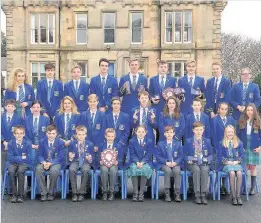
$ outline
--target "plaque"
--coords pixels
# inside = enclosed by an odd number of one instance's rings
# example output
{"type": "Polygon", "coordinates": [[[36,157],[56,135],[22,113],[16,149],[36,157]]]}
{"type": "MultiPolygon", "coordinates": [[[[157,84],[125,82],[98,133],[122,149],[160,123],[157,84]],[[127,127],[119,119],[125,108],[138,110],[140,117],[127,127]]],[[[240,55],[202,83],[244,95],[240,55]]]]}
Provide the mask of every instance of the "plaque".
{"type": "Polygon", "coordinates": [[[101,153],[101,161],[103,164],[104,165],[109,168],[113,166],[115,162],[116,161],[117,161],[118,152],[112,149],[106,149],[102,152],[101,153]]]}

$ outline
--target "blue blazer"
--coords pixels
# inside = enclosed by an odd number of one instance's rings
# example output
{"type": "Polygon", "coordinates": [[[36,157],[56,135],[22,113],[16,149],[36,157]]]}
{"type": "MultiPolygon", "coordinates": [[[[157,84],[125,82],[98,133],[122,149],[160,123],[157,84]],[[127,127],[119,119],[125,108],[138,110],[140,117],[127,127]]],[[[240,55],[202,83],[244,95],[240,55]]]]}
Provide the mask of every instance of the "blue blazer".
{"type": "MultiPolygon", "coordinates": [[[[243,106],[243,83],[241,82],[234,84],[231,91],[231,99],[230,103],[233,108],[233,114],[232,114],[235,120],[238,120],[240,117],[241,113],[238,111],[237,106],[239,105],[243,106]]],[[[246,101],[245,105],[247,105],[250,103],[254,103],[258,109],[261,103],[260,90],[258,85],[254,83],[250,82],[248,86],[246,101]]]]}
{"type": "Polygon", "coordinates": [[[80,123],[82,123],[87,129],[87,140],[92,142],[93,144],[94,142],[94,146],[97,146],[104,141],[104,137],[106,125],[105,113],[102,112],[98,110],[97,109],[96,113],[93,126],[91,126],[91,117],[90,110],[86,110],[88,111],[82,113],[80,119],[80,123]]]}
{"type": "MultiPolygon", "coordinates": [[[[151,97],[155,97],[153,96],[158,95],[160,96],[160,100],[158,104],[152,104],[152,108],[156,109],[156,117],[159,117],[160,113],[163,109],[166,103],[165,99],[162,96],[162,90],[160,86],[159,77],[161,75],[157,75],[155,76],[150,78],[149,92],[150,96],[151,97]]],[[[166,80],[165,85],[163,90],[167,88],[175,88],[176,86],[176,79],[170,75],[166,75],[166,80]]]]}
{"type": "Polygon", "coordinates": [[[104,90],[104,93],[102,90],[101,76],[99,74],[96,76],[91,78],[90,87],[90,94],[96,94],[98,98],[99,101],[98,108],[107,106],[109,108],[107,112],[111,110],[111,99],[118,96],[118,85],[117,80],[115,77],[108,75],[107,78],[104,90]]]}
{"type": "Polygon", "coordinates": [[[7,124],[7,117],[6,113],[3,113],[1,116],[1,137],[2,135],[1,141],[7,141],[7,142],[14,138],[13,131],[12,131],[15,126],[24,125],[24,120],[16,114],[14,113],[9,126],[7,124]]]}
{"type": "Polygon", "coordinates": [[[158,143],[156,151],[156,156],[157,164],[156,162],[157,169],[159,169],[168,162],[173,160],[173,162],[176,162],[179,167],[180,165],[183,169],[183,149],[180,141],[173,139],[172,144],[172,149],[171,156],[169,156],[167,149],[167,141],[165,140],[158,143]]]}
{"type": "MultiPolygon", "coordinates": [[[[194,113],[190,113],[192,114],[187,115],[185,120],[186,120],[185,137],[187,139],[193,137],[194,133],[193,132],[193,125],[196,121],[194,115],[194,113]]],[[[210,123],[209,116],[202,112],[201,111],[200,117],[200,121],[203,125],[204,123],[205,128],[203,136],[209,139],[211,138],[210,129],[210,123]]]]}
{"type": "Polygon", "coordinates": [[[78,112],[82,113],[88,109],[88,104],[87,102],[89,94],[89,84],[81,80],[78,88],[78,92],[76,93],[73,80],[64,85],[64,96],[70,96],[74,101],[77,106],[78,110],[78,112]]]}
{"type": "MultiPolygon", "coordinates": [[[[226,160],[231,159],[229,156],[228,148],[224,147],[224,144],[223,146],[222,141],[220,141],[218,147],[219,145],[219,150],[220,152],[217,158],[218,158],[218,164],[216,170],[217,171],[219,171],[223,169],[225,165],[222,163],[226,160]]],[[[232,149],[233,155],[233,161],[240,161],[242,166],[243,166],[243,164],[242,162],[244,161],[245,151],[242,143],[240,140],[238,147],[232,149]],[[237,151],[237,155],[236,153],[237,151]]]]}
{"type": "MultiPolygon", "coordinates": [[[[80,115],[76,114],[72,114],[71,117],[70,124],[69,122],[70,128],[68,129],[68,133],[67,138],[64,133],[65,133],[65,119],[64,114],[62,114],[56,113],[55,117],[54,118],[54,124],[56,125],[58,132],[58,137],[69,140],[74,136],[76,127],[79,125],[80,125],[80,115]]],[[[88,135],[88,132],[87,133],[88,135]]]]}
{"type": "Polygon", "coordinates": [[[116,127],[115,128],[113,114],[107,114],[106,117],[106,130],[107,128],[111,128],[115,129],[116,133],[116,135],[115,142],[118,143],[122,144],[122,146],[127,146],[129,134],[130,134],[130,126],[129,115],[123,112],[120,112],[119,115],[116,127]]]}
{"type": "Polygon", "coordinates": [[[183,114],[181,112],[180,114],[180,118],[177,119],[173,118],[169,117],[171,116],[165,116],[162,111],[159,117],[159,129],[160,137],[159,141],[161,141],[165,140],[164,132],[164,128],[167,126],[173,126],[175,129],[175,137],[177,140],[181,140],[185,133],[185,119],[183,114]]]}
{"type": "MultiPolygon", "coordinates": [[[[52,162],[51,160],[52,165],[61,164],[62,168],[64,166],[65,150],[65,145],[63,141],[61,139],[57,138],[54,141],[53,147],[53,151],[51,154],[52,162]]],[[[49,152],[50,148],[48,144],[48,139],[46,136],[46,138],[40,141],[38,151],[38,162],[39,164],[44,161],[47,162],[49,152]]]]}
{"type": "MultiPolygon", "coordinates": [[[[155,145],[155,137],[153,132],[154,131],[152,130],[157,128],[157,118],[156,116],[154,120],[151,119],[151,115],[149,115],[149,112],[153,109],[150,107],[148,107],[148,110],[147,121],[145,125],[145,126],[147,130],[147,134],[148,138],[152,139],[155,145]]],[[[141,110],[140,112],[140,107],[135,107],[137,108],[132,109],[131,124],[131,128],[134,129],[139,126],[140,120],[140,116],[141,110]],[[135,121],[133,118],[133,116],[136,110],[139,110],[138,114],[137,112],[138,120],[135,121]]],[[[155,110],[154,108],[153,111],[155,115],[156,115],[155,110]]],[[[134,132],[133,135],[136,135],[134,132]]]]}
{"type": "Polygon", "coordinates": [[[131,93],[130,94],[126,94],[120,91],[119,89],[119,96],[122,97],[122,105],[121,110],[129,115],[131,115],[131,110],[134,108],[139,106],[138,96],[140,88],[145,90],[148,91],[147,87],[148,83],[147,82],[147,78],[141,74],[139,74],[139,77],[136,86],[135,90],[134,88],[133,90],[130,77],[130,74],[128,74],[121,77],[119,85],[119,88],[120,90],[124,84],[124,83],[128,81],[130,85],[130,89],[131,93]]]}
{"type": "MultiPolygon", "coordinates": [[[[181,101],[180,105],[180,109],[181,111],[184,115],[185,116],[188,114],[193,112],[192,106],[191,106],[195,97],[195,96],[191,94],[191,88],[188,81],[187,76],[186,76],[179,78],[178,85],[179,87],[184,89],[185,91],[185,102],[183,102],[181,101]]],[[[196,75],[195,78],[194,82],[193,89],[199,89],[204,95],[205,91],[205,83],[204,78],[201,77],[196,75]]]]}
{"type": "Polygon", "coordinates": [[[23,139],[22,143],[22,147],[21,149],[17,148],[16,140],[14,137],[8,144],[8,156],[7,160],[9,161],[9,164],[16,164],[14,163],[20,164],[25,163],[23,164],[28,164],[31,169],[32,167],[32,149],[32,145],[30,141],[25,138],[23,139]],[[22,153],[25,153],[26,157],[26,159],[22,159],[22,153]]]}
{"type": "Polygon", "coordinates": [[[48,88],[47,79],[43,79],[43,80],[38,81],[37,88],[37,101],[38,99],[41,103],[43,111],[47,113],[50,118],[52,118],[56,115],[55,114],[59,108],[64,95],[62,82],[59,81],[54,79],[51,91],[50,104],[48,101],[48,96],[47,98],[48,92],[48,88]]]}
{"type": "MultiPolygon", "coordinates": [[[[222,76],[219,87],[217,92],[216,109],[217,110],[220,103],[225,102],[229,104],[230,100],[231,84],[230,80],[228,79],[223,75],[222,76]]],[[[215,77],[211,77],[207,82],[206,89],[205,97],[206,95],[206,101],[205,112],[208,114],[210,114],[210,112],[215,112],[216,114],[216,111],[214,111],[215,99],[214,87],[215,77]]]]}
{"type": "MultiPolygon", "coordinates": [[[[40,114],[40,118],[38,122],[38,141],[39,141],[47,136],[46,135],[47,128],[50,123],[50,121],[48,117],[41,115],[40,114]]],[[[26,138],[32,142],[34,145],[34,139],[35,135],[33,130],[33,124],[34,120],[33,119],[33,115],[29,115],[31,116],[27,116],[24,122],[25,122],[25,134],[26,138]]]]}
{"type": "MultiPolygon", "coordinates": [[[[25,82],[24,86],[25,92],[25,98],[23,102],[27,102],[28,104],[29,105],[25,108],[26,116],[27,116],[31,114],[31,110],[30,109],[34,100],[35,100],[35,96],[34,91],[32,85],[26,84],[25,82]]],[[[16,91],[12,91],[7,88],[5,92],[4,99],[4,105],[6,101],[11,99],[16,101],[16,97],[17,97],[16,91]]]]}
{"type": "Polygon", "coordinates": [[[231,125],[235,127],[236,127],[236,122],[232,116],[227,116],[226,118],[227,120],[225,125],[224,125],[222,120],[219,114],[212,119],[211,120],[211,135],[212,145],[213,145],[216,152],[217,154],[219,151],[219,143],[224,137],[224,131],[226,126],[231,125]]]}

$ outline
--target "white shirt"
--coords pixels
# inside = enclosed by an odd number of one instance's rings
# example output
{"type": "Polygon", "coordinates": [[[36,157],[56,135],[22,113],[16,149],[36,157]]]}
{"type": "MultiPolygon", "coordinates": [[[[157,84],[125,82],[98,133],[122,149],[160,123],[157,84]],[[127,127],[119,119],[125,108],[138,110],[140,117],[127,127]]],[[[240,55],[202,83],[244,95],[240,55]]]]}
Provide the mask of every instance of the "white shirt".
{"type": "Polygon", "coordinates": [[[16,142],[17,148],[19,145],[21,149],[22,147],[22,141],[20,144],[17,140],[16,142]]]}
{"type": "Polygon", "coordinates": [[[15,113],[10,114],[6,113],[6,120],[8,123],[8,119],[10,116],[10,121],[11,121],[14,114],[15,113]]]}
{"type": "Polygon", "coordinates": [[[107,143],[107,148],[113,149],[113,144],[111,144],[107,143]],[[110,146],[110,147],[109,148],[109,146],[110,146]]]}
{"type": "Polygon", "coordinates": [[[113,113],[113,118],[115,124],[115,117],[117,114],[117,121],[119,119],[120,111],[119,113],[115,114],[117,113],[113,113]]]}
{"type": "Polygon", "coordinates": [[[195,79],[195,75],[191,76],[187,75],[188,83],[190,83],[190,79],[192,76],[192,87],[194,85],[195,79]]]}
{"type": "Polygon", "coordinates": [[[67,119],[67,115],[69,114],[69,121],[71,119],[72,113],[70,112],[71,113],[64,113],[64,120],[66,124],[67,119]]]}
{"type": "MultiPolygon", "coordinates": [[[[159,85],[161,86],[162,77],[159,73],[159,85]]],[[[167,76],[166,75],[162,76],[165,78],[163,78],[164,86],[165,86],[167,76]]]]}
{"type": "Polygon", "coordinates": [[[22,86],[22,87],[24,94],[25,97],[25,89],[24,84],[23,84],[19,86],[17,87],[16,96],[16,101],[19,101],[19,92],[20,86],[22,86]]]}
{"type": "Polygon", "coordinates": [[[76,81],[78,81],[78,90],[80,85],[80,80],[73,80],[75,90],[76,88],[76,81]]]}
{"type": "Polygon", "coordinates": [[[48,79],[47,77],[47,85],[49,88],[49,84],[51,80],[51,88],[53,85],[53,80],[55,79],[48,79]]]}
{"type": "Polygon", "coordinates": [[[33,124],[34,124],[36,117],[37,119],[37,126],[38,128],[39,124],[40,115],[38,116],[33,116],[33,124]]]}
{"type": "Polygon", "coordinates": [[[52,141],[52,142],[48,140],[48,146],[50,147],[51,142],[52,144],[53,147],[54,145],[54,141],[52,141]]]}
{"type": "Polygon", "coordinates": [[[252,127],[250,120],[247,120],[247,135],[251,135],[252,127]]]}
{"type": "Polygon", "coordinates": [[[218,91],[219,87],[222,77],[222,75],[219,77],[215,77],[214,84],[215,84],[217,78],[217,89],[218,91]]]}
{"type": "Polygon", "coordinates": [[[136,84],[137,84],[139,77],[139,73],[135,74],[130,73],[129,76],[130,76],[131,84],[133,83],[133,75],[136,75],[136,84]]]}
{"type": "Polygon", "coordinates": [[[98,110],[92,111],[90,109],[90,114],[91,118],[93,113],[94,114],[93,117],[93,122],[94,122],[97,111],[98,110]]]}
{"type": "Polygon", "coordinates": [[[138,124],[142,125],[143,109],[145,109],[146,115],[148,114],[148,108],[146,107],[147,108],[140,107],[140,123],[138,124]]]}
{"type": "Polygon", "coordinates": [[[201,113],[197,113],[193,112],[195,120],[197,120],[197,114],[199,118],[199,122],[200,121],[201,115],[201,113]]]}
{"type": "Polygon", "coordinates": [[[105,83],[106,83],[108,75],[107,73],[105,76],[102,76],[100,73],[101,82],[101,84],[103,79],[101,78],[105,78],[105,83]]]}
{"type": "Polygon", "coordinates": [[[245,83],[244,81],[243,84],[243,89],[245,88],[245,84],[247,89],[249,85],[249,82],[245,83]]]}
{"type": "Polygon", "coordinates": [[[138,143],[142,145],[144,141],[144,138],[138,138],[138,143]]]}

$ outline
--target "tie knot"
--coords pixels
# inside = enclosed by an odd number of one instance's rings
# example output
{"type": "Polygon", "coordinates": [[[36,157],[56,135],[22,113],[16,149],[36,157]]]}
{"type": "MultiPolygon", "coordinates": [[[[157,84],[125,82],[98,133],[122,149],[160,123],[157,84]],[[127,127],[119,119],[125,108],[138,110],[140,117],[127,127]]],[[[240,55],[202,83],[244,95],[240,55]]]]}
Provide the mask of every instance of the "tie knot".
{"type": "Polygon", "coordinates": [[[19,89],[22,89],[22,85],[21,86],[20,84],[19,89]]]}
{"type": "Polygon", "coordinates": [[[133,79],[136,79],[136,75],[133,75],[133,79]]]}
{"type": "Polygon", "coordinates": [[[53,146],[53,143],[50,143],[50,148],[54,147],[53,146]]]}
{"type": "Polygon", "coordinates": [[[102,77],[102,80],[105,80],[105,77],[102,77]]]}
{"type": "Polygon", "coordinates": [[[49,85],[51,85],[51,81],[49,81],[49,85]]]}
{"type": "Polygon", "coordinates": [[[168,147],[171,147],[171,143],[168,143],[168,147]]]}
{"type": "Polygon", "coordinates": [[[248,87],[247,86],[247,84],[244,84],[244,88],[248,87]]]}
{"type": "Polygon", "coordinates": [[[193,77],[190,77],[190,81],[194,80],[193,79],[193,77]]]}

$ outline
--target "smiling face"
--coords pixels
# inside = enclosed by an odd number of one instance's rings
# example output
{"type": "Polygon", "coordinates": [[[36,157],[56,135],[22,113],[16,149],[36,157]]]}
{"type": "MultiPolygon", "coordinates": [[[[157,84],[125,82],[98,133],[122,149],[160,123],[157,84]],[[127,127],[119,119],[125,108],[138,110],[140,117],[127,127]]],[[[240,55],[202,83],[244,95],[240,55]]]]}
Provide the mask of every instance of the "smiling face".
{"type": "Polygon", "coordinates": [[[201,102],[197,101],[193,101],[192,107],[194,112],[196,113],[200,113],[202,106],[201,102]]]}
{"type": "Polygon", "coordinates": [[[24,136],[25,136],[25,131],[22,129],[16,129],[14,133],[14,135],[17,141],[20,142],[22,141],[24,136]]]}
{"type": "Polygon", "coordinates": [[[63,102],[63,105],[64,111],[68,113],[72,111],[72,103],[69,99],[65,99],[63,102]]]}
{"type": "Polygon", "coordinates": [[[247,113],[248,118],[252,118],[254,115],[254,108],[251,106],[247,106],[246,111],[246,115],[247,113]]]}
{"type": "Polygon", "coordinates": [[[5,106],[5,108],[8,114],[9,113],[13,113],[15,110],[16,108],[13,104],[9,104],[5,106]]]}
{"type": "Polygon", "coordinates": [[[78,131],[80,130],[76,131],[76,138],[79,140],[77,141],[84,142],[87,135],[85,131],[78,131]]]}
{"type": "Polygon", "coordinates": [[[138,127],[136,131],[136,136],[137,134],[138,139],[143,139],[146,135],[146,130],[142,127],[138,127]]]}
{"type": "Polygon", "coordinates": [[[138,99],[140,103],[141,107],[145,108],[146,107],[148,106],[149,101],[149,97],[146,95],[140,95],[139,99],[138,99]]]}
{"type": "Polygon", "coordinates": [[[88,99],[88,104],[90,109],[92,110],[96,110],[97,109],[98,101],[97,99],[90,99],[89,101],[88,99]]]}
{"type": "Polygon", "coordinates": [[[130,70],[132,74],[137,74],[139,69],[139,62],[137,61],[133,61],[128,65],[130,66],[130,70]]]}
{"type": "Polygon", "coordinates": [[[107,132],[105,135],[105,137],[107,141],[107,143],[112,144],[113,144],[114,141],[116,137],[116,134],[113,132],[107,132]]]}
{"type": "Polygon", "coordinates": [[[251,78],[251,74],[249,69],[245,68],[246,69],[242,69],[241,76],[241,78],[242,82],[247,83],[249,82],[251,78]]]}
{"type": "Polygon", "coordinates": [[[204,127],[202,126],[198,127],[195,127],[193,130],[194,134],[196,138],[202,138],[204,131],[204,127]]]}
{"type": "Polygon", "coordinates": [[[166,63],[164,64],[159,64],[158,67],[158,73],[163,76],[166,74],[167,74],[168,70],[168,64],[166,63]]]}
{"type": "Polygon", "coordinates": [[[169,99],[167,103],[167,104],[169,111],[169,112],[173,113],[176,107],[176,103],[174,99],[169,99]]]}
{"type": "Polygon", "coordinates": [[[103,61],[100,63],[100,74],[104,75],[107,74],[109,66],[109,64],[107,62],[103,61]]]}
{"type": "Polygon", "coordinates": [[[16,81],[18,85],[20,85],[24,83],[25,81],[26,76],[24,72],[18,72],[16,75],[16,81]]]}
{"type": "Polygon", "coordinates": [[[52,142],[53,141],[54,141],[57,135],[57,131],[55,130],[51,130],[53,131],[47,131],[46,135],[47,135],[48,140],[52,142]]]}
{"type": "Polygon", "coordinates": [[[192,76],[195,75],[196,69],[196,64],[193,62],[189,63],[186,67],[186,69],[188,73],[188,75],[192,76]]]}
{"type": "Polygon", "coordinates": [[[35,103],[31,108],[31,110],[34,116],[39,116],[40,115],[41,107],[39,103],[35,103]]]}
{"type": "Polygon", "coordinates": [[[173,138],[175,134],[173,130],[171,129],[165,132],[164,133],[165,138],[166,136],[167,141],[172,141],[173,138]]]}
{"type": "Polygon", "coordinates": [[[228,105],[226,104],[221,104],[218,110],[219,114],[224,117],[225,116],[227,115],[228,111],[228,105]]]}
{"type": "Polygon", "coordinates": [[[121,104],[119,100],[114,100],[112,103],[112,108],[114,113],[119,113],[119,112],[121,108],[121,104]]]}
{"type": "Polygon", "coordinates": [[[80,69],[81,68],[74,68],[72,72],[72,78],[75,80],[80,80],[81,74],[82,73],[80,69]]]}
{"type": "Polygon", "coordinates": [[[233,138],[235,134],[235,130],[233,128],[227,127],[225,131],[226,132],[226,136],[229,140],[233,140],[233,138]]]}
{"type": "Polygon", "coordinates": [[[53,69],[47,69],[45,70],[46,76],[48,79],[53,79],[54,77],[55,70],[53,69]]]}
{"type": "Polygon", "coordinates": [[[221,66],[217,65],[213,65],[212,68],[212,70],[213,76],[218,77],[222,76],[221,75],[221,71],[222,72],[221,66]]]}

